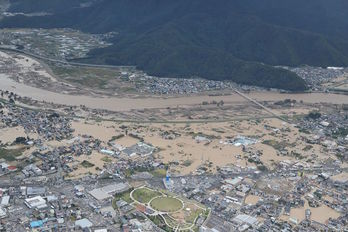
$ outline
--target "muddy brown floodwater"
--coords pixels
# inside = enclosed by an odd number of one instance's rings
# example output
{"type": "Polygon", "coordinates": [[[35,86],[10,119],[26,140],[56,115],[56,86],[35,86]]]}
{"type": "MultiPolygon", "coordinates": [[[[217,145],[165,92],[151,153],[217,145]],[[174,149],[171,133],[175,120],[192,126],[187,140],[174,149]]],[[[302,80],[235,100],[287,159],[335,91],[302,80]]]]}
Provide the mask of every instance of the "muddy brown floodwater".
{"type": "MultiPolygon", "coordinates": [[[[165,98],[104,98],[80,95],[80,96],[63,94],[51,92],[46,90],[25,85],[24,83],[19,83],[12,80],[3,74],[0,74],[0,89],[13,92],[23,97],[29,97],[35,100],[50,102],[58,104],[71,105],[84,105],[89,108],[110,110],[113,111],[128,111],[134,109],[142,109],[161,108],[183,106],[196,105],[200,104],[204,101],[218,101],[222,100],[226,103],[239,103],[248,101],[239,95],[235,94],[224,96],[189,96],[165,98]]],[[[319,93],[284,94],[273,92],[252,92],[246,95],[258,101],[274,101],[283,100],[288,98],[309,103],[328,103],[339,104],[348,103],[348,96],[346,95],[319,93]]]]}

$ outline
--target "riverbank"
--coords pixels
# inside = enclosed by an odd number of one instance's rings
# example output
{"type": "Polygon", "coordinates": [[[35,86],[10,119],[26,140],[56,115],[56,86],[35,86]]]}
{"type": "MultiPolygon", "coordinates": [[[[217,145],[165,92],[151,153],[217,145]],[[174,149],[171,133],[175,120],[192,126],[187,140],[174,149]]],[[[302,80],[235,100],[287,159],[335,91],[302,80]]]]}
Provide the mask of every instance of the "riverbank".
{"type": "MultiPolygon", "coordinates": [[[[50,102],[57,104],[63,104],[73,106],[85,105],[87,107],[95,109],[102,109],[114,111],[127,111],[141,109],[147,109],[162,108],[182,106],[198,105],[205,101],[223,101],[226,103],[239,103],[247,102],[247,100],[238,95],[233,93],[229,95],[219,96],[211,96],[207,95],[199,96],[190,96],[166,98],[139,98],[135,99],[131,98],[116,98],[112,97],[104,98],[80,95],[80,96],[56,93],[41,89],[25,85],[25,83],[18,83],[12,80],[2,73],[0,76],[0,89],[7,91],[13,92],[21,96],[31,98],[35,100],[50,102]]],[[[301,93],[295,94],[271,92],[251,92],[245,95],[258,101],[276,101],[288,99],[293,99],[297,101],[302,101],[306,103],[320,103],[343,104],[348,103],[348,96],[346,95],[323,93],[301,93]]]]}

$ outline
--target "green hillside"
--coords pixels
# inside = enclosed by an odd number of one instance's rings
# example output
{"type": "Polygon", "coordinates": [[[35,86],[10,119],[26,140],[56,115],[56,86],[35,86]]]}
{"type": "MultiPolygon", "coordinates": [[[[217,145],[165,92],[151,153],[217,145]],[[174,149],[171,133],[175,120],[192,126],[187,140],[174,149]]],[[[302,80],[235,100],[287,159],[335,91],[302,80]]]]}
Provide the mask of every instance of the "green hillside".
{"type": "Polygon", "coordinates": [[[0,23],[0,27],[42,27],[46,28],[69,27],[93,33],[103,33],[116,30],[120,34],[112,40],[113,46],[92,51],[84,62],[102,63],[120,65],[135,65],[153,75],[175,77],[184,77],[197,76],[218,80],[228,79],[239,83],[294,90],[302,90],[306,88],[304,81],[291,72],[272,67],[278,65],[296,66],[305,64],[316,66],[348,66],[348,10],[348,2],[343,0],[309,0],[305,1],[295,0],[175,0],[96,0],[92,1],[64,0],[11,0],[11,12],[49,12],[53,15],[41,17],[30,17],[20,16],[4,18],[0,23]]]}

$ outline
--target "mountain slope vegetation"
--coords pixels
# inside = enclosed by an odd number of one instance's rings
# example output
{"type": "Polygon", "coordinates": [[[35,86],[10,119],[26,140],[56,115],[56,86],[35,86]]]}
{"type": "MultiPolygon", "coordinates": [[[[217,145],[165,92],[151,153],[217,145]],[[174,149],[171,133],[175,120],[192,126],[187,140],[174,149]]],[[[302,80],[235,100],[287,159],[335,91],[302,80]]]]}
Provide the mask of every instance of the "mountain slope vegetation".
{"type": "Polygon", "coordinates": [[[226,79],[246,84],[300,91],[306,89],[305,82],[296,75],[286,70],[273,67],[278,65],[297,66],[301,65],[326,66],[348,66],[348,1],[342,0],[232,0],[116,0],[11,0],[11,12],[48,12],[52,15],[37,17],[16,16],[4,18],[0,23],[0,27],[41,27],[46,28],[69,27],[93,33],[119,32],[111,41],[113,46],[92,51],[87,58],[81,61],[122,65],[134,65],[153,75],[175,77],[201,77],[209,79],[222,80],[226,79]]]}

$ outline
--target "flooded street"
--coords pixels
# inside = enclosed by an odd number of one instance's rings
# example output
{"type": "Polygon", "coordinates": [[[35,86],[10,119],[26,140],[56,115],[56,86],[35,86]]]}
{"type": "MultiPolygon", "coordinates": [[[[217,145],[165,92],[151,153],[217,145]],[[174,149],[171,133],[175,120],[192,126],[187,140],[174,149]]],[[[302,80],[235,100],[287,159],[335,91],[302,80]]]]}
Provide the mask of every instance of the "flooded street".
{"type": "MultiPolygon", "coordinates": [[[[89,108],[110,110],[113,111],[128,111],[134,109],[142,109],[161,108],[182,106],[195,105],[201,104],[204,101],[218,101],[222,100],[226,103],[231,103],[229,104],[246,102],[247,100],[236,94],[232,94],[227,96],[199,96],[163,98],[139,98],[135,99],[131,98],[104,98],[80,95],[82,96],[62,94],[56,93],[42,89],[37,88],[13,81],[4,74],[0,74],[0,89],[10,91],[24,97],[29,97],[35,100],[50,102],[58,104],[73,105],[84,105],[89,108]]],[[[283,100],[289,98],[299,101],[301,100],[307,103],[326,103],[339,104],[348,103],[348,96],[336,94],[314,93],[288,94],[284,94],[273,92],[252,92],[246,95],[258,101],[274,101],[283,100]]]]}
{"type": "Polygon", "coordinates": [[[109,232],[120,231],[167,232],[296,231],[348,231],[348,125],[348,51],[347,0],[319,1],[200,1],[196,1],[56,0],[0,0],[0,231],[82,231],[109,232]]]}

